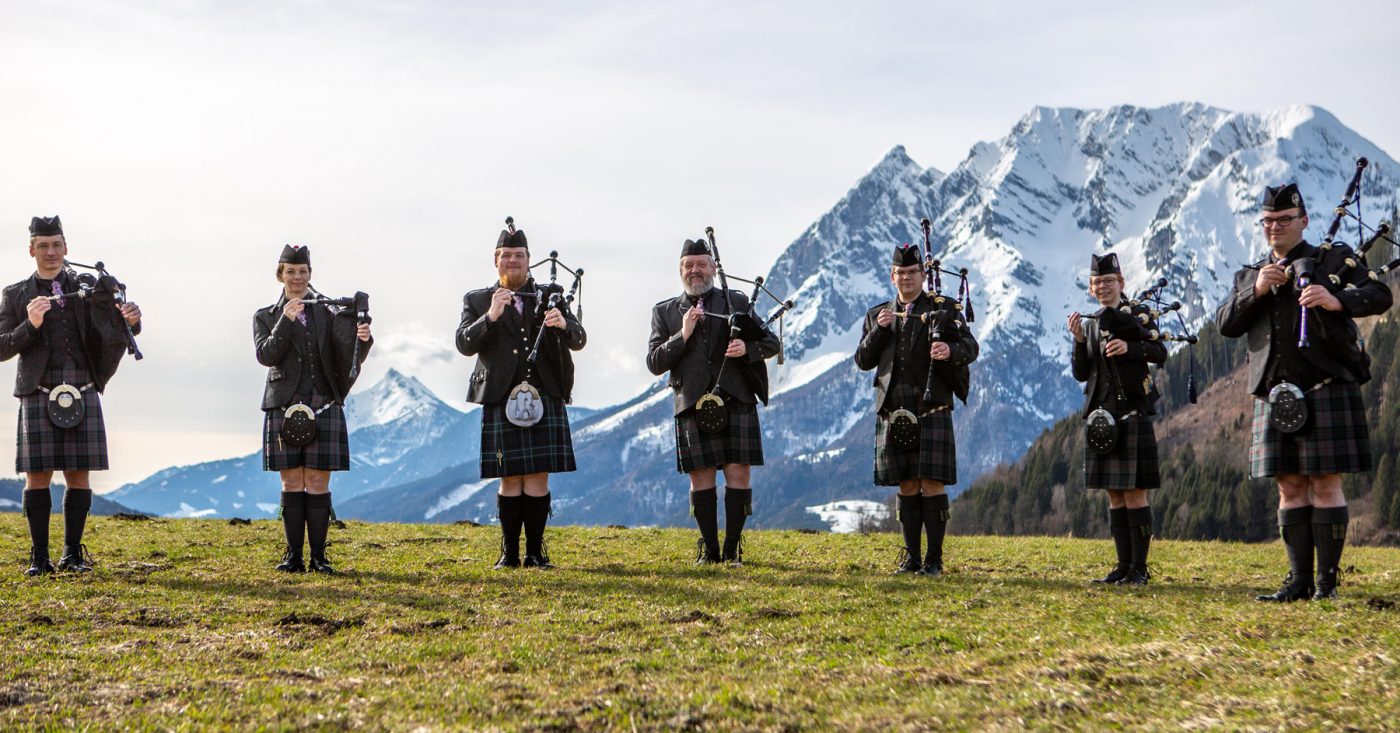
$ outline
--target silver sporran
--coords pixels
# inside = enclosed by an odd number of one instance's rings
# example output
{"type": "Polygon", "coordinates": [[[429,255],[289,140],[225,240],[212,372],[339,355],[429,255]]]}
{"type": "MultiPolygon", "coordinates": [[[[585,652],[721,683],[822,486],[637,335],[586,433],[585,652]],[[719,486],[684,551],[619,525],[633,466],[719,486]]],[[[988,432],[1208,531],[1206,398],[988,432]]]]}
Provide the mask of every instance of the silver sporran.
{"type": "Polygon", "coordinates": [[[505,405],[505,417],[511,424],[521,427],[530,427],[540,422],[544,415],[544,404],[538,389],[526,382],[522,382],[511,390],[505,405]]]}

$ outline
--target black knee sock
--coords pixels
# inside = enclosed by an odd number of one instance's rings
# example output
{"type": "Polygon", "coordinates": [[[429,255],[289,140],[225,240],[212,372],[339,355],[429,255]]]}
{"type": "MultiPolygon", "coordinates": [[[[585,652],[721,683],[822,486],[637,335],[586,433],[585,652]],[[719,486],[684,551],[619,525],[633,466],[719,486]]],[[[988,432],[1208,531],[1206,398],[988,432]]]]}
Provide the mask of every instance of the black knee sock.
{"type": "Polygon", "coordinates": [[[1132,564],[1130,529],[1128,523],[1128,511],[1127,507],[1109,508],[1109,527],[1115,546],[1118,570],[1126,571],[1131,568],[1132,564]]]}
{"type": "Polygon", "coordinates": [[[924,565],[933,564],[941,566],[943,545],[947,523],[950,517],[949,500],[946,494],[922,497],[922,506],[923,524],[926,535],[927,545],[927,551],[924,565]]]}
{"type": "Polygon", "coordinates": [[[498,494],[498,517],[502,531],[503,553],[512,560],[519,558],[520,554],[519,546],[522,527],[524,523],[524,507],[525,499],[524,495],[507,496],[498,494]]]}
{"type": "Polygon", "coordinates": [[[332,510],[332,499],[330,493],[316,494],[307,492],[305,499],[305,510],[308,545],[311,559],[325,560],[326,543],[332,510]]]}
{"type": "Polygon", "coordinates": [[[1278,516],[1281,537],[1285,545],[1291,572],[1296,582],[1306,585],[1311,585],[1314,579],[1313,562],[1313,518],[1314,510],[1312,505],[1287,509],[1279,509],[1278,516]]]}
{"type": "Polygon", "coordinates": [[[1314,507],[1312,513],[1312,537],[1316,551],[1318,576],[1329,574],[1331,583],[1335,583],[1335,579],[1343,552],[1349,519],[1348,506],[1322,508],[1314,507]]]}
{"type": "Polygon", "coordinates": [[[525,554],[544,557],[543,540],[544,534],[551,507],[551,494],[540,496],[524,495],[524,512],[525,554]]]}
{"type": "Polygon", "coordinates": [[[92,490],[88,488],[76,488],[70,487],[65,490],[63,502],[65,526],[64,533],[65,554],[71,548],[74,552],[81,545],[87,518],[90,511],[92,500],[92,490]]]}
{"type": "Polygon", "coordinates": [[[905,549],[911,558],[918,561],[921,553],[921,542],[923,531],[923,497],[918,494],[912,495],[899,495],[898,500],[898,519],[901,524],[905,549]]]}
{"type": "Polygon", "coordinates": [[[711,488],[690,492],[690,498],[693,515],[707,550],[716,560],[720,557],[720,550],[718,536],[718,496],[716,486],[711,488]]]}
{"type": "Polygon", "coordinates": [[[1153,530],[1153,520],[1151,506],[1127,509],[1127,519],[1130,538],[1131,562],[1132,569],[1145,573],[1147,569],[1147,562],[1153,530]]]}
{"type": "Polygon", "coordinates": [[[49,524],[52,507],[52,497],[48,487],[25,489],[22,494],[22,508],[28,522],[32,547],[47,555],[49,550],[50,534],[49,524]]]}
{"type": "Polygon", "coordinates": [[[306,492],[302,491],[281,493],[281,514],[288,551],[298,558],[302,557],[305,534],[306,514],[306,492]]]}
{"type": "Polygon", "coordinates": [[[733,559],[734,554],[738,547],[747,517],[752,513],[752,489],[742,489],[726,487],[725,497],[724,501],[726,514],[726,533],[724,543],[723,554],[726,559],[733,559]]]}

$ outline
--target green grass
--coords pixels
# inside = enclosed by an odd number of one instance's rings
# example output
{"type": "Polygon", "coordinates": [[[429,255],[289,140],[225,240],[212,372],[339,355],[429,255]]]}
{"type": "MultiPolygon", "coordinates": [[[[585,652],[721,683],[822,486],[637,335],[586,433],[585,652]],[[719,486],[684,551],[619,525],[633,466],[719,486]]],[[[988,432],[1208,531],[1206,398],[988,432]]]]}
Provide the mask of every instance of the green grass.
{"type": "Polygon", "coordinates": [[[950,537],[945,578],[891,577],[897,538],[754,532],[745,568],[694,568],[691,531],[564,528],[549,530],[557,571],[492,572],[498,538],[495,528],[362,524],[332,530],[331,557],[344,572],[336,577],[277,575],[280,524],[180,520],[133,522],[94,517],[87,541],[100,563],[91,575],[25,579],[17,562],[29,545],[18,515],[0,520],[0,557],[14,559],[0,576],[0,728],[277,728],[628,730],[1326,728],[1371,730],[1400,727],[1400,610],[1367,600],[1400,601],[1400,549],[1348,548],[1342,601],[1273,606],[1255,603],[1252,594],[1277,588],[1284,557],[1279,545],[1155,542],[1156,580],[1146,589],[1093,588],[1083,580],[1107,570],[1107,542],[1048,538],[950,537]]]}

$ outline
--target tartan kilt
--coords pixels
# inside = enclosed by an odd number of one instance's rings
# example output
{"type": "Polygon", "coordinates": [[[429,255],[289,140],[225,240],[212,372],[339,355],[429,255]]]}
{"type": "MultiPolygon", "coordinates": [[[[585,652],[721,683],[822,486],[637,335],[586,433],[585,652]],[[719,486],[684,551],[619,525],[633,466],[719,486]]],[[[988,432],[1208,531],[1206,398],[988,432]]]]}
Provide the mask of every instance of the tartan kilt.
{"type": "Polygon", "coordinates": [[[699,429],[696,410],[692,407],[675,416],[674,423],[676,439],[677,469],[679,473],[687,473],[706,468],[719,468],[728,464],[755,466],[764,464],[761,427],[755,403],[743,403],[732,399],[726,400],[725,407],[729,413],[729,422],[726,430],[719,433],[707,434],[699,429]]]}
{"type": "Polygon", "coordinates": [[[1269,421],[1270,407],[1266,399],[1255,397],[1254,402],[1250,455],[1250,475],[1254,478],[1291,474],[1311,475],[1366,472],[1372,470],[1372,458],[1364,404],[1359,384],[1351,382],[1335,381],[1304,393],[1309,412],[1307,423],[1299,432],[1289,435],[1275,430],[1269,421]]]}
{"type": "Polygon", "coordinates": [[[550,395],[541,393],[540,398],[544,405],[544,415],[537,424],[527,427],[516,426],[506,419],[504,403],[483,405],[480,463],[480,477],[484,479],[533,474],[570,472],[576,470],[570,427],[566,409],[562,401],[550,395]]]}
{"type": "Polygon", "coordinates": [[[284,420],[285,407],[265,410],[263,437],[263,471],[278,471],[296,468],[304,468],[326,471],[342,471],[350,469],[350,454],[347,425],[343,407],[334,404],[316,417],[317,436],[311,443],[300,447],[291,446],[280,439],[280,433],[284,420]]]}
{"type": "Polygon", "coordinates": [[[1129,418],[1120,419],[1120,440],[1112,453],[1100,455],[1085,444],[1085,487],[1091,489],[1124,490],[1160,488],[1158,454],[1154,431],[1150,418],[1143,415],[1135,415],[1129,418]]]}
{"type": "Polygon", "coordinates": [[[890,422],[889,415],[876,413],[874,483],[883,486],[896,486],[902,481],[921,479],[939,481],[946,485],[957,484],[957,474],[955,440],[951,408],[919,416],[920,437],[919,448],[914,451],[902,451],[889,446],[887,438],[890,422]]]}
{"type": "MultiPolygon", "coordinates": [[[[40,391],[20,397],[17,432],[16,469],[18,473],[58,470],[105,470],[109,467],[105,425],[99,393],[93,388],[81,394],[86,413],[82,422],[70,429],[59,428],[49,420],[47,412],[48,395],[40,391]]],[[[59,368],[49,368],[40,382],[46,387],[69,384],[80,388],[90,381],[88,370],[69,365],[59,368]]]]}

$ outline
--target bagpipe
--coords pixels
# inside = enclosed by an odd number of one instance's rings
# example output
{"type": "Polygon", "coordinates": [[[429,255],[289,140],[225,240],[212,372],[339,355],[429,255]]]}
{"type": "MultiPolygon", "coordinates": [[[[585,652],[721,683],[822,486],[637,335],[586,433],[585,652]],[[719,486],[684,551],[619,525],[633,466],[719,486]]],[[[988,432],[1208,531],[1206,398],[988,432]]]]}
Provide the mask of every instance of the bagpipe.
{"type": "MultiPolygon", "coordinates": [[[[968,269],[962,266],[956,270],[945,269],[941,260],[933,256],[931,245],[931,221],[924,217],[920,222],[924,240],[923,249],[924,289],[935,307],[931,310],[914,317],[929,325],[930,342],[946,342],[958,328],[956,314],[963,313],[967,323],[975,322],[975,313],[972,300],[968,269]],[[956,299],[943,295],[943,275],[959,278],[956,299]]],[[[930,360],[923,400],[930,403],[933,399],[933,390],[939,362],[930,360]]],[[[954,391],[965,400],[968,388],[966,384],[953,384],[954,391]]],[[[896,311],[896,317],[909,317],[904,313],[896,311]]]]}
{"type": "MultiPolygon", "coordinates": [[[[104,305],[109,303],[118,310],[129,301],[126,296],[126,285],[110,274],[101,260],[90,266],[64,259],[63,268],[77,284],[78,288],[75,292],[44,296],[46,300],[55,301],[73,299],[87,301],[94,305],[104,305]],[[98,274],[79,273],[73,268],[81,268],[89,270],[98,274]]],[[[117,332],[123,337],[125,352],[137,360],[142,360],[143,356],[138,347],[132,327],[126,323],[125,318],[118,317],[123,327],[117,332]]]]}
{"type": "Polygon", "coordinates": [[[372,323],[369,308],[369,294],[359,291],[348,297],[330,298],[313,289],[309,289],[307,297],[301,298],[304,305],[326,305],[332,316],[331,331],[333,348],[337,363],[334,374],[341,394],[348,395],[360,373],[360,366],[364,359],[363,343],[358,337],[358,326],[372,323]]]}
{"type": "MultiPolygon", "coordinates": [[[[715,266],[728,311],[723,314],[706,312],[705,316],[725,319],[729,329],[728,342],[737,339],[755,342],[765,338],[769,326],[776,321],[779,327],[778,337],[779,343],[778,364],[785,364],[784,316],[795,307],[795,300],[780,298],[765,285],[765,279],[760,275],[750,279],[733,276],[736,281],[752,285],[753,289],[749,297],[747,310],[738,311],[728,284],[730,277],[724,269],[717,245],[713,227],[705,227],[705,239],[715,266]],[[765,318],[758,313],[757,301],[761,292],[777,302],[777,308],[765,318]]],[[[726,429],[728,422],[728,415],[723,399],[716,394],[723,372],[730,359],[724,358],[711,389],[696,402],[697,422],[701,430],[708,433],[716,433],[726,429]]],[[[743,374],[757,397],[766,405],[769,398],[769,385],[766,367],[763,362],[752,362],[743,374]]]]}

